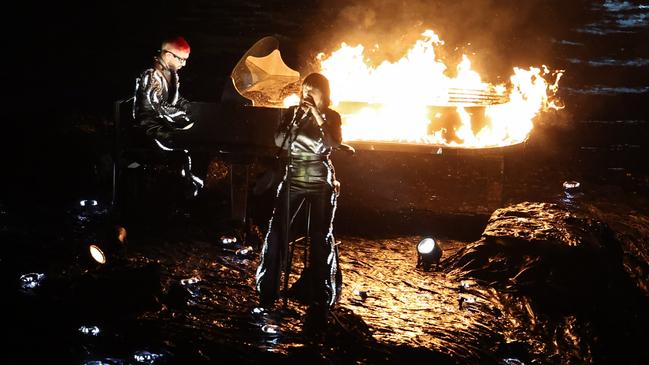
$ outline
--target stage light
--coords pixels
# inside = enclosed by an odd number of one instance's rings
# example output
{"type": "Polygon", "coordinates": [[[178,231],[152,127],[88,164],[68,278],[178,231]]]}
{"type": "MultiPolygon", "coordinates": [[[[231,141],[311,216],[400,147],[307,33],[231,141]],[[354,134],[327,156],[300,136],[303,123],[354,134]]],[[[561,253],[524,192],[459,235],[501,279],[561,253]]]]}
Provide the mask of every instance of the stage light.
{"type": "Polygon", "coordinates": [[[115,226],[108,230],[108,234],[98,235],[93,235],[85,250],[82,264],[86,265],[88,269],[92,269],[108,264],[112,264],[122,262],[126,257],[126,242],[127,232],[125,228],[121,226],[115,226]]]}
{"type": "Polygon", "coordinates": [[[566,181],[563,183],[564,191],[564,195],[560,200],[567,205],[571,205],[575,204],[577,199],[584,195],[581,188],[581,184],[577,181],[572,180],[570,181],[566,181]]]}
{"type": "Polygon", "coordinates": [[[247,246],[236,250],[235,253],[238,256],[247,256],[253,253],[253,249],[252,246],[247,246]]]}
{"type": "Polygon", "coordinates": [[[438,243],[433,238],[427,237],[420,241],[417,246],[417,264],[416,266],[421,268],[425,271],[430,270],[432,265],[438,265],[440,261],[442,254],[442,250],[438,243]]]}
{"type": "Polygon", "coordinates": [[[267,334],[278,334],[279,332],[279,328],[277,325],[267,324],[263,326],[262,327],[262,331],[267,334]]]}
{"type": "Polygon", "coordinates": [[[168,306],[176,308],[184,308],[184,307],[197,304],[201,297],[201,293],[200,286],[201,278],[197,277],[186,278],[179,281],[172,283],[167,292],[165,301],[168,306]]]}
{"type": "Polygon", "coordinates": [[[262,307],[255,307],[251,310],[252,314],[259,315],[257,314],[262,314],[266,313],[266,309],[262,307]]]}
{"type": "Polygon", "coordinates": [[[39,286],[45,278],[45,274],[41,273],[31,273],[25,274],[20,276],[20,287],[23,292],[30,292],[39,286]]]}
{"type": "Polygon", "coordinates": [[[464,309],[463,308],[466,302],[466,304],[471,304],[476,302],[476,298],[474,296],[465,294],[459,294],[458,297],[458,304],[460,309],[464,309]]]}
{"type": "Polygon", "coordinates": [[[90,255],[97,263],[102,265],[106,263],[106,256],[103,251],[98,245],[94,244],[90,244],[89,247],[89,251],[90,255]]]}
{"type": "Polygon", "coordinates": [[[469,280],[463,280],[460,282],[459,289],[461,291],[466,291],[476,284],[475,281],[469,280]]]}
{"type": "Polygon", "coordinates": [[[225,235],[224,235],[220,237],[220,239],[221,243],[227,245],[233,244],[237,242],[237,238],[235,236],[225,235]]]}
{"type": "Polygon", "coordinates": [[[354,296],[358,297],[363,301],[365,301],[369,296],[369,290],[366,290],[358,288],[354,288],[352,292],[354,295],[354,296]]]}
{"type": "Polygon", "coordinates": [[[580,188],[580,183],[577,181],[565,181],[563,184],[564,189],[567,191],[576,190],[580,188]]]}
{"type": "Polygon", "coordinates": [[[95,337],[99,335],[101,331],[100,330],[98,326],[81,326],[78,330],[80,331],[79,332],[85,335],[91,336],[95,337]]]}
{"type": "Polygon", "coordinates": [[[89,200],[81,200],[79,204],[80,204],[81,207],[97,206],[98,204],[97,200],[91,199],[89,200]]]}
{"type": "Polygon", "coordinates": [[[165,355],[161,353],[154,353],[149,351],[143,350],[141,351],[136,351],[133,356],[133,358],[137,363],[152,364],[160,362],[161,358],[165,355]]]}

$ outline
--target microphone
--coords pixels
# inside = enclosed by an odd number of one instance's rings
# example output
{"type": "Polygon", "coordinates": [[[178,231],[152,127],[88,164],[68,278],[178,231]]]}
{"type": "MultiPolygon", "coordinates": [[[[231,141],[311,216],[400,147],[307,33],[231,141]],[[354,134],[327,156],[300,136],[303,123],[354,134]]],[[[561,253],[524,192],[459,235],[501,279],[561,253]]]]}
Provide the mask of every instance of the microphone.
{"type": "Polygon", "coordinates": [[[295,112],[293,120],[293,123],[296,123],[303,118],[303,117],[306,113],[302,107],[301,103],[300,105],[298,105],[297,109],[295,112]]]}
{"type": "Polygon", "coordinates": [[[300,103],[296,108],[293,115],[291,122],[286,125],[286,129],[287,133],[291,130],[291,128],[299,122],[304,116],[306,112],[302,109],[302,103],[300,103]]]}
{"type": "Polygon", "coordinates": [[[294,116],[294,123],[300,121],[303,117],[309,113],[310,113],[310,108],[303,102],[297,106],[297,109],[294,116]]]}
{"type": "Polygon", "coordinates": [[[307,95],[307,97],[303,98],[300,102],[296,107],[293,117],[291,121],[287,126],[287,130],[291,130],[292,126],[298,124],[304,117],[306,115],[311,112],[311,111],[308,105],[305,101],[311,102],[314,106],[315,103],[311,95],[307,95]]]}

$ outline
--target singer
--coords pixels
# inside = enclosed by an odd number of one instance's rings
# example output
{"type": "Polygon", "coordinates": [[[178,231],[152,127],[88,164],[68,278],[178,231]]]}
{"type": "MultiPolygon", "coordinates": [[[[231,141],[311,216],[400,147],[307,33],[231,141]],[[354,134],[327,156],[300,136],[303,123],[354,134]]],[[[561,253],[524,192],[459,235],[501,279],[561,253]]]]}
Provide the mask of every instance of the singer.
{"type": "Polygon", "coordinates": [[[324,329],[329,311],[339,298],[342,282],[342,278],[338,264],[338,251],[333,234],[333,223],[339,189],[339,184],[335,179],[334,168],[329,158],[332,149],[338,147],[342,143],[341,116],[330,108],[330,91],[328,79],[319,73],[311,73],[303,80],[300,105],[289,108],[284,119],[275,135],[275,142],[290,163],[291,169],[286,163],[284,177],[277,189],[276,202],[262,249],[260,263],[256,272],[256,286],[259,293],[261,307],[271,307],[279,297],[281,273],[287,260],[285,256],[287,238],[287,216],[292,222],[302,208],[311,202],[310,225],[310,240],[309,275],[302,274],[309,290],[307,317],[305,323],[305,331],[311,335],[324,329]]]}

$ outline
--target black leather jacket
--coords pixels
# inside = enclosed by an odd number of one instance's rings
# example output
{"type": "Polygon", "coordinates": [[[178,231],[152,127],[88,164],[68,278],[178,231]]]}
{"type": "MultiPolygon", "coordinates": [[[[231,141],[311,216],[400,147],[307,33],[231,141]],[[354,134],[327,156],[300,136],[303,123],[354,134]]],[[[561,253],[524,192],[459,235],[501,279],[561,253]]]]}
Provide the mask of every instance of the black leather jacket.
{"type": "Polygon", "coordinates": [[[305,190],[317,189],[326,186],[333,187],[335,179],[334,167],[329,158],[331,151],[342,143],[341,116],[335,111],[328,108],[323,111],[324,124],[319,127],[312,114],[304,114],[295,107],[290,107],[275,136],[275,144],[285,150],[290,146],[292,162],[291,177],[292,189],[297,188],[305,190]],[[294,121],[288,137],[285,136],[289,126],[294,121]]]}
{"type": "Polygon", "coordinates": [[[176,71],[170,70],[161,59],[155,58],[153,67],[144,71],[136,81],[135,97],[133,115],[138,127],[143,129],[146,135],[163,140],[174,130],[190,128],[192,124],[188,112],[189,102],[179,95],[179,79],[176,71]]]}

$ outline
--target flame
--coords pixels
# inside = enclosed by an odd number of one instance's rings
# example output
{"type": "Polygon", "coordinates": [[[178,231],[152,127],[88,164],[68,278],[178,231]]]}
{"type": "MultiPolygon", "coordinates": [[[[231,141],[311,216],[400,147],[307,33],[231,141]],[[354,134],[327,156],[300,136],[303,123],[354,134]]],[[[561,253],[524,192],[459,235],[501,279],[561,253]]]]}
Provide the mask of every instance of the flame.
{"type": "Polygon", "coordinates": [[[435,48],[445,44],[433,31],[427,30],[402,58],[394,62],[384,61],[377,66],[370,66],[366,60],[364,46],[350,46],[344,43],[328,57],[321,53],[318,57],[321,72],[330,80],[332,108],[339,112],[343,120],[343,135],[346,141],[381,141],[405,143],[420,143],[472,148],[505,146],[520,143],[527,139],[533,127],[533,120],[540,113],[549,109],[561,109],[555,97],[562,71],[551,72],[547,67],[514,68],[508,84],[492,85],[482,80],[480,74],[472,69],[470,59],[464,54],[453,77],[447,76],[449,68],[436,56],[435,48]],[[551,84],[547,79],[555,79],[551,84]]]}
{"type": "Polygon", "coordinates": [[[285,108],[287,108],[294,105],[298,105],[300,100],[300,98],[298,94],[291,94],[283,100],[283,104],[285,108]]]}

